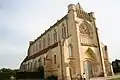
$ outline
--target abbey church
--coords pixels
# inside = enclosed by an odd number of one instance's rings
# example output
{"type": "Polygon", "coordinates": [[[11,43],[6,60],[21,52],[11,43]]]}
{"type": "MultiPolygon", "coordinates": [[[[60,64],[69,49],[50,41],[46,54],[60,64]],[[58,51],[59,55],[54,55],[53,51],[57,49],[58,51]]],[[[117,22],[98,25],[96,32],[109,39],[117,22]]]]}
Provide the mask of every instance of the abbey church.
{"type": "Polygon", "coordinates": [[[39,71],[41,67],[43,68],[44,72],[44,77],[46,78],[52,75],[56,76],[58,80],[74,80],[78,75],[82,75],[85,74],[86,78],[98,77],[103,76],[107,76],[112,75],[112,70],[111,65],[109,61],[107,49],[107,46],[100,42],[97,28],[96,24],[96,20],[93,12],[88,13],[81,7],[79,3],[75,5],[73,4],[68,5],[68,11],[66,15],[59,20],[48,29],[36,39],[34,41],[30,41],[29,44],[28,52],[26,57],[23,61],[20,66],[20,71],[23,72],[34,72],[39,71]]]}

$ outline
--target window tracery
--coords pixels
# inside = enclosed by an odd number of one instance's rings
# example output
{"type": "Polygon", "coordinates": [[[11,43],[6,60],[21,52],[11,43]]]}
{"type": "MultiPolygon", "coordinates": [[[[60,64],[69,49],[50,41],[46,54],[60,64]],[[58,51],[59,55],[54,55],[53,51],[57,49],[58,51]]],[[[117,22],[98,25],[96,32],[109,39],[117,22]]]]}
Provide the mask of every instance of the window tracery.
{"type": "Polygon", "coordinates": [[[80,27],[80,33],[90,35],[90,31],[88,27],[88,25],[87,25],[83,23],[82,23],[80,27]]]}
{"type": "Polygon", "coordinates": [[[81,36],[87,37],[91,39],[93,38],[93,30],[91,26],[87,21],[82,21],[84,22],[80,25],[79,30],[81,34],[81,36]]]}

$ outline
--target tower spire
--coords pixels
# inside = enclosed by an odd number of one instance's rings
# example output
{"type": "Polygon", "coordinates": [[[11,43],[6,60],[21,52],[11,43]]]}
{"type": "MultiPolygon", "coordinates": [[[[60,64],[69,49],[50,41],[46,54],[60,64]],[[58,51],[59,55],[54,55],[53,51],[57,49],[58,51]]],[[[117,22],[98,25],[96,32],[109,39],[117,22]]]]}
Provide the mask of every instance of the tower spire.
{"type": "Polygon", "coordinates": [[[76,8],[77,9],[83,10],[83,9],[79,3],[77,3],[76,8]]]}

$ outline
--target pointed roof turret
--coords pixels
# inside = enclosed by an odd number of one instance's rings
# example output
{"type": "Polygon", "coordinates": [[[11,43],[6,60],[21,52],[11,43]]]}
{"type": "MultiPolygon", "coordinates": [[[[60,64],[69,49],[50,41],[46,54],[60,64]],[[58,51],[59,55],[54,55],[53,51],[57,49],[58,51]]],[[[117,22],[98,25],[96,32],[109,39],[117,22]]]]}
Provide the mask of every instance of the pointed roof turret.
{"type": "Polygon", "coordinates": [[[83,9],[79,3],[77,3],[76,8],[77,9],[83,10],[83,9]]]}

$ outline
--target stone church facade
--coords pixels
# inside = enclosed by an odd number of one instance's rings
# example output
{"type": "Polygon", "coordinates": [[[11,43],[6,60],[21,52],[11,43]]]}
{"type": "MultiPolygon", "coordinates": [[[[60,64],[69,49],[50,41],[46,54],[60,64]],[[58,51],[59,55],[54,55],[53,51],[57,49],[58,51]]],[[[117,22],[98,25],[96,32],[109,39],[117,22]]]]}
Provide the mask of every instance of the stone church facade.
{"type": "Polygon", "coordinates": [[[76,5],[72,4],[68,5],[68,12],[64,17],[59,20],[52,26],[42,34],[36,39],[34,41],[30,41],[28,51],[28,53],[26,57],[23,61],[20,66],[20,71],[23,72],[32,72],[39,71],[41,66],[42,67],[44,68],[45,79],[46,78],[49,76],[53,75],[58,77],[58,80],[72,80],[78,76],[78,74],[82,76],[84,72],[87,79],[88,78],[103,76],[108,76],[112,74],[112,71],[111,66],[109,62],[107,50],[107,46],[106,46],[99,41],[98,33],[95,21],[96,20],[93,12],[88,13],[83,10],[79,3],[76,5]]]}

